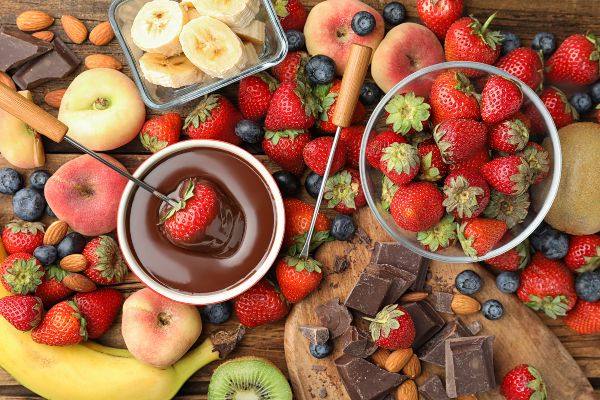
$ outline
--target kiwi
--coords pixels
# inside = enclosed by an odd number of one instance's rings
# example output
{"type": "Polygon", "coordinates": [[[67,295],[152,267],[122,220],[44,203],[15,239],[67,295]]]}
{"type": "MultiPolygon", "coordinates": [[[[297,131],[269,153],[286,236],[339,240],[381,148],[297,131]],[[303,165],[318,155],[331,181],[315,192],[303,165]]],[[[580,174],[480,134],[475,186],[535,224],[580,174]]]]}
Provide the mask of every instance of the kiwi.
{"type": "Polygon", "coordinates": [[[208,400],[292,400],[292,392],[288,381],[278,368],[269,361],[265,359],[254,357],[240,357],[224,363],[215,370],[210,381],[208,389],[208,400]]]}

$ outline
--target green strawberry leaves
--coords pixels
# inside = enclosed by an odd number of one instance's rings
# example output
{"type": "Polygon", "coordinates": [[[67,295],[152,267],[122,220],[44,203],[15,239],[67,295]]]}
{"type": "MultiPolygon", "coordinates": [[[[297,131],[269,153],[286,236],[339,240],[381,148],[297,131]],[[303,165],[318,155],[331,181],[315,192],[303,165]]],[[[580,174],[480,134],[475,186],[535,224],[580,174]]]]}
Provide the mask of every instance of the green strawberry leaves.
{"type": "Polygon", "coordinates": [[[398,186],[393,183],[387,176],[383,175],[382,179],[381,200],[381,205],[384,210],[388,212],[394,195],[398,189],[398,186]]]}
{"type": "Polygon", "coordinates": [[[394,171],[399,174],[403,173],[405,174],[409,174],[411,170],[419,165],[420,161],[419,153],[415,147],[406,143],[393,143],[384,149],[381,157],[381,161],[386,163],[387,172],[394,171]]]}
{"type": "Polygon", "coordinates": [[[5,227],[9,229],[14,234],[20,233],[31,234],[36,234],[39,232],[44,233],[45,229],[43,224],[38,222],[27,222],[19,220],[11,220],[5,227]]]}
{"type": "Polygon", "coordinates": [[[154,153],[166,147],[169,142],[160,140],[156,137],[151,135],[147,132],[140,133],[140,139],[142,146],[153,153],[154,153]]]}
{"type": "Polygon", "coordinates": [[[352,209],[356,209],[355,198],[359,191],[360,186],[358,182],[353,182],[352,176],[348,171],[344,170],[327,179],[325,186],[324,198],[328,201],[327,208],[333,208],[341,203],[348,208],[352,209]]]}
{"type": "Polygon", "coordinates": [[[455,177],[452,177],[444,187],[443,190],[445,198],[442,204],[446,209],[447,212],[456,212],[459,218],[471,218],[473,214],[479,207],[479,198],[485,194],[483,188],[476,186],[472,186],[468,180],[463,175],[459,175],[455,177]]]}
{"type": "Polygon", "coordinates": [[[167,213],[161,217],[160,222],[164,222],[173,216],[176,212],[185,208],[187,201],[191,199],[194,195],[194,191],[195,187],[192,180],[189,178],[189,182],[184,194],[177,207],[171,207],[167,213]]]}
{"type": "Polygon", "coordinates": [[[274,2],[274,6],[276,13],[278,17],[283,18],[287,17],[289,15],[289,11],[287,10],[288,0],[275,0],[274,2]]]}
{"type": "Polygon", "coordinates": [[[83,339],[83,341],[87,341],[88,337],[87,326],[87,321],[80,312],[80,311],[76,303],[72,300],[68,300],[68,304],[73,310],[72,316],[79,320],[80,322],[80,329],[79,333],[80,335],[83,339]]]}
{"type": "MultiPolygon", "coordinates": [[[[335,240],[330,235],[330,230],[324,231],[318,231],[314,232],[311,241],[310,245],[309,252],[312,253],[321,245],[326,242],[329,242],[335,240]]],[[[287,252],[287,256],[296,256],[300,254],[303,248],[306,241],[306,233],[293,238],[294,243],[290,246],[287,252]]]]}
{"type": "Polygon", "coordinates": [[[400,324],[397,318],[403,316],[404,312],[398,309],[398,304],[393,304],[385,307],[376,314],[375,318],[362,317],[366,320],[371,322],[369,327],[373,340],[377,342],[381,337],[386,338],[390,335],[391,331],[400,328],[400,324]]]}
{"type": "Polygon", "coordinates": [[[426,230],[418,232],[416,236],[417,240],[424,246],[428,247],[430,251],[434,252],[442,248],[446,248],[453,244],[456,239],[456,225],[454,222],[454,217],[447,213],[436,225],[426,230]]]}
{"type": "Polygon", "coordinates": [[[204,97],[196,107],[186,118],[184,122],[183,128],[185,129],[191,124],[195,128],[199,127],[200,123],[212,118],[212,110],[219,106],[220,102],[220,95],[213,94],[204,97]]]}
{"type": "Polygon", "coordinates": [[[496,50],[498,45],[502,44],[504,37],[502,33],[498,31],[492,31],[488,29],[491,23],[496,16],[497,13],[493,13],[495,14],[490,15],[483,25],[476,18],[471,15],[470,17],[472,21],[469,26],[472,30],[472,34],[480,37],[484,43],[488,45],[492,50],[496,50]]]}
{"type": "Polygon", "coordinates": [[[304,132],[300,130],[292,130],[274,131],[266,130],[265,133],[265,139],[271,141],[272,145],[277,145],[280,139],[283,138],[295,139],[299,135],[304,132]]]}
{"type": "Polygon", "coordinates": [[[294,267],[297,272],[303,272],[301,271],[321,273],[322,272],[321,268],[322,264],[314,259],[309,257],[305,259],[291,256],[284,257],[284,261],[289,267],[294,267]]]}
{"type": "Polygon", "coordinates": [[[542,379],[541,374],[537,370],[537,369],[531,366],[528,366],[528,372],[535,378],[527,383],[527,387],[535,391],[531,395],[529,400],[547,400],[547,391],[545,383],[542,379]]]}
{"type": "Polygon", "coordinates": [[[430,118],[430,105],[426,103],[424,98],[417,96],[412,92],[406,94],[393,96],[386,105],[385,109],[389,114],[386,119],[386,124],[391,125],[394,132],[405,135],[412,129],[418,132],[423,131],[425,122],[430,118]]]}
{"type": "Polygon", "coordinates": [[[559,316],[565,316],[568,310],[568,300],[566,296],[562,295],[556,296],[554,297],[550,296],[546,296],[542,298],[538,296],[533,295],[529,295],[529,301],[524,303],[529,307],[535,311],[543,311],[549,318],[555,319],[559,316]]]}
{"type": "Polygon", "coordinates": [[[419,179],[431,182],[435,182],[441,179],[442,177],[438,168],[433,166],[432,165],[433,152],[431,151],[421,158],[421,168],[422,172],[418,175],[419,179]]]}
{"type": "Polygon", "coordinates": [[[529,193],[526,191],[518,196],[508,195],[492,190],[489,203],[483,213],[483,215],[489,218],[496,219],[504,221],[509,229],[524,221],[528,213],[530,202],[529,193]]]}
{"type": "Polygon", "coordinates": [[[32,257],[26,260],[20,259],[14,260],[11,266],[7,268],[2,276],[2,278],[8,285],[12,294],[23,294],[33,293],[42,282],[41,280],[45,273],[43,269],[37,262],[35,258],[32,257]]]}

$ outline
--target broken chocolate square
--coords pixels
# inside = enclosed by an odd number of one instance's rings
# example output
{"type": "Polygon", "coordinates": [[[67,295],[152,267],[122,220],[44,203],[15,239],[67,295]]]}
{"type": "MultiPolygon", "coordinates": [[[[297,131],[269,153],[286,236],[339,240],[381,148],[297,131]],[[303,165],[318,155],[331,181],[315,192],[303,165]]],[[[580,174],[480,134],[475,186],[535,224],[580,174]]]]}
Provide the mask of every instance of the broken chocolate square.
{"type": "Polygon", "coordinates": [[[335,298],[316,307],[315,312],[317,317],[320,321],[329,331],[331,340],[340,336],[341,336],[351,324],[352,320],[352,316],[347,307],[341,304],[339,298],[335,298]]]}
{"type": "Polygon", "coordinates": [[[0,53],[3,57],[0,57],[0,71],[5,72],[13,68],[17,68],[30,60],[40,56],[52,50],[53,48],[52,44],[34,37],[31,35],[18,30],[0,26],[0,53]]]}
{"type": "Polygon", "coordinates": [[[392,265],[386,264],[370,264],[365,268],[370,273],[379,277],[382,278],[391,280],[391,284],[383,301],[383,305],[395,304],[401,296],[412,286],[416,279],[416,275],[398,268],[392,265]]]}
{"type": "Polygon", "coordinates": [[[417,354],[422,361],[443,367],[445,366],[445,342],[447,339],[451,339],[471,336],[471,334],[459,318],[447,322],[441,331],[439,332],[420,348],[417,354]]]}
{"type": "Polygon", "coordinates": [[[471,335],[475,336],[479,334],[483,328],[481,322],[477,320],[475,320],[473,321],[467,325],[467,329],[470,331],[471,335]]]}
{"type": "Polygon", "coordinates": [[[451,308],[451,304],[454,296],[452,293],[441,292],[437,292],[433,291],[428,297],[428,302],[433,306],[435,310],[441,313],[454,314],[451,308]]]}
{"type": "Polygon", "coordinates": [[[438,314],[428,302],[424,301],[420,301],[418,302],[405,304],[404,307],[412,318],[415,326],[416,334],[415,340],[413,344],[413,349],[417,350],[442,329],[445,323],[444,319],[438,314]]]}
{"type": "Polygon", "coordinates": [[[459,396],[484,392],[492,389],[496,387],[496,383],[494,374],[493,353],[493,346],[494,336],[476,336],[472,337],[458,338],[446,340],[445,345],[446,373],[446,392],[449,397],[454,398],[459,396]]]}
{"type": "Polygon", "coordinates": [[[373,354],[377,350],[378,346],[372,341],[370,335],[366,332],[351,325],[339,339],[340,346],[345,354],[355,357],[362,358],[366,358],[373,354]]]}
{"type": "Polygon", "coordinates": [[[407,379],[407,376],[389,372],[364,359],[343,355],[335,360],[336,367],[351,400],[379,400],[407,379]]]}
{"type": "Polygon", "coordinates": [[[329,331],[326,327],[318,326],[299,326],[299,330],[302,334],[310,343],[315,345],[319,345],[323,344],[328,341],[330,336],[329,331]]]}
{"type": "Polygon", "coordinates": [[[374,249],[371,258],[371,263],[380,264],[389,264],[416,275],[416,280],[410,288],[415,291],[420,291],[423,289],[428,270],[428,264],[427,260],[396,242],[375,242],[374,249]]]}
{"type": "Polygon", "coordinates": [[[433,375],[424,382],[418,388],[419,392],[425,400],[450,400],[446,393],[443,383],[438,375],[433,375]]]}
{"type": "Polygon", "coordinates": [[[381,278],[370,273],[365,269],[361,274],[358,280],[346,299],[345,304],[348,307],[363,313],[369,316],[373,316],[378,312],[382,305],[385,297],[392,282],[390,279],[381,278]]]}

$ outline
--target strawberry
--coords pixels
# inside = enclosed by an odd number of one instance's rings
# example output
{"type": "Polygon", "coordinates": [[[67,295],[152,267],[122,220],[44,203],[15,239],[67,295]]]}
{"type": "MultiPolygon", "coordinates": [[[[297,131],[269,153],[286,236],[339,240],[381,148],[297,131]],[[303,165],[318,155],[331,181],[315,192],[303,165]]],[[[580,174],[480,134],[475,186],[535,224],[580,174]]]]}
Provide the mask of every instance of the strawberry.
{"type": "MultiPolygon", "coordinates": [[[[284,200],[285,219],[284,246],[288,248],[294,244],[300,242],[304,245],[305,235],[309,228],[314,210],[314,206],[300,200],[292,198],[288,198],[284,200]]],[[[331,226],[331,222],[325,214],[319,212],[315,226],[312,241],[317,246],[329,237],[329,231],[331,226]]]]}
{"type": "Polygon", "coordinates": [[[25,294],[34,293],[38,286],[42,283],[42,279],[44,275],[44,270],[41,264],[31,254],[23,253],[13,253],[4,259],[0,267],[0,280],[7,291],[13,294],[25,294]]]}
{"type": "Polygon", "coordinates": [[[419,171],[420,165],[420,158],[417,148],[407,143],[393,143],[383,150],[380,163],[380,170],[393,182],[397,185],[404,185],[410,182],[416,176],[419,171]]]}
{"type": "Polygon", "coordinates": [[[73,299],[87,323],[86,327],[89,339],[94,339],[98,338],[108,331],[121,309],[123,302],[123,296],[118,290],[107,288],[103,288],[92,292],[76,294],[73,299]]]}
{"type": "Polygon", "coordinates": [[[423,97],[418,97],[412,92],[404,94],[396,95],[391,98],[385,106],[385,110],[386,124],[396,133],[407,135],[416,132],[422,132],[430,117],[430,110],[431,106],[427,103],[423,97]]]}
{"type": "Polygon", "coordinates": [[[306,10],[300,0],[274,0],[274,6],[275,10],[282,27],[285,31],[292,30],[297,30],[302,31],[303,29],[308,15],[306,10]]]}
{"type": "MultiPolygon", "coordinates": [[[[103,235],[93,239],[87,243],[82,253],[86,258],[88,263],[87,268],[82,272],[95,283],[103,285],[118,283],[122,282],[127,275],[128,269],[118,244],[115,240],[108,236],[103,235]]],[[[185,210],[191,209],[191,205],[190,207],[185,210]]]]}
{"type": "Polygon", "coordinates": [[[550,58],[547,63],[546,70],[546,76],[549,81],[557,84],[588,85],[594,82],[600,78],[599,64],[600,60],[600,45],[595,35],[589,33],[586,35],[578,34],[572,35],[566,38],[550,58]]]}
{"type": "Polygon", "coordinates": [[[0,298],[0,316],[4,317],[7,321],[17,329],[21,331],[28,331],[36,327],[41,322],[43,310],[43,305],[41,300],[39,297],[28,295],[13,295],[0,298]]]}
{"type": "Polygon", "coordinates": [[[548,176],[550,164],[549,154],[544,147],[537,143],[533,142],[529,142],[523,150],[517,154],[524,158],[528,165],[530,170],[530,180],[532,184],[537,184],[543,181],[548,176]]]}
{"type": "Polygon", "coordinates": [[[519,79],[528,86],[534,90],[541,90],[542,86],[544,68],[543,63],[543,59],[541,54],[528,47],[521,47],[511,51],[500,59],[496,64],[497,67],[505,71],[519,79]]]}
{"type": "Polygon", "coordinates": [[[238,99],[238,103],[240,111],[244,119],[248,119],[256,122],[265,118],[272,98],[273,92],[276,90],[278,82],[266,72],[260,72],[260,73],[244,78],[239,82],[238,99]]]}
{"type": "Polygon", "coordinates": [[[328,178],[325,186],[324,199],[328,201],[327,208],[333,208],[340,213],[347,214],[351,214],[360,208],[366,205],[366,199],[361,184],[359,173],[357,170],[348,168],[343,170],[328,178]]]}
{"type": "Polygon", "coordinates": [[[299,302],[315,290],[319,285],[322,279],[321,264],[317,261],[311,258],[303,259],[287,256],[280,260],[276,266],[276,276],[282,293],[289,303],[295,303],[299,302]]]}
{"type": "Polygon", "coordinates": [[[289,310],[289,307],[284,298],[269,281],[263,279],[235,299],[234,306],[239,322],[246,327],[254,327],[277,321],[286,316],[289,310]]]}
{"type": "Polygon", "coordinates": [[[32,340],[38,343],[54,346],[63,346],[77,344],[87,339],[86,320],[81,314],[75,302],[71,301],[62,301],[54,306],[46,313],[41,322],[32,332],[32,340]]]}
{"type": "Polygon", "coordinates": [[[283,131],[266,131],[262,144],[263,149],[268,156],[275,162],[283,168],[297,175],[301,175],[305,167],[303,156],[303,151],[305,147],[311,140],[311,134],[305,131],[293,130],[285,130],[283,131]]]}
{"type": "Polygon", "coordinates": [[[484,122],[491,124],[497,124],[514,115],[520,109],[523,102],[523,94],[519,86],[513,81],[500,76],[492,76],[487,81],[484,87],[481,97],[481,116],[484,122]]]}
{"type": "Polygon", "coordinates": [[[235,108],[231,102],[221,95],[217,94],[212,94],[204,97],[196,107],[186,118],[183,126],[187,135],[192,139],[211,139],[220,140],[232,143],[236,145],[240,143],[240,139],[235,133],[235,126],[242,118],[240,112],[235,108]]]}
{"type": "Polygon", "coordinates": [[[462,72],[452,71],[447,71],[437,76],[432,85],[430,96],[431,111],[434,124],[438,124],[446,120],[456,118],[472,119],[476,120],[480,119],[480,111],[478,97],[472,84],[469,79],[462,72]]]}
{"type": "Polygon", "coordinates": [[[430,228],[439,222],[444,213],[443,198],[441,191],[434,184],[427,182],[414,182],[404,186],[400,186],[396,191],[393,197],[390,207],[391,214],[397,224],[403,229],[413,232],[423,231],[430,228]]]}
{"type": "Polygon", "coordinates": [[[383,174],[382,178],[381,201],[381,205],[384,210],[389,212],[389,209],[392,202],[394,196],[398,188],[393,182],[383,174]]]}
{"type": "Polygon", "coordinates": [[[150,152],[154,153],[162,149],[179,141],[182,128],[182,119],[179,113],[175,112],[171,112],[163,115],[152,118],[145,122],[140,133],[140,139],[142,146],[150,152]]]}
{"type": "MultiPolygon", "coordinates": [[[[579,115],[575,109],[569,102],[565,94],[559,89],[555,87],[546,87],[539,96],[549,112],[555,124],[558,129],[570,124],[579,119],[579,115]]],[[[545,126],[542,121],[540,127],[540,132],[543,132],[545,126]]],[[[525,114],[527,115],[532,114],[531,110],[528,114],[527,107],[525,114]]],[[[534,120],[532,117],[532,127],[534,124],[534,120]]]]}
{"type": "Polygon", "coordinates": [[[42,283],[37,288],[34,295],[38,297],[42,300],[43,305],[48,308],[72,295],[73,291],[64,285],[62,281],[68,272],[55,265],[50,265],[45,268],[45,274],[42,279],[42,283]]]}
{"type": "Polygon", "coordinates": [[[417,11],[420,19],[430,30],[434,32],[439,39],[443,41],[449,28],[455,21],[459,19],[463,12],[464,5],[463,0],[417,0],[417,11]]]}
{"type": "MultiPolygon", "coordinates": [[[[523,269],[530,262],[530,257],[529,242],[526,240],[514,248],[498,256],[487,259],[484,263],[503,271],[515,271],[523,269]]],[[[501,245],[513,239],[512,236],[508,232],[500,242],[501,245]]]]}
{"type": "Polygon", "coordinates": [[[452,214],[456,218],[460,220],[479,216],[487,206],[490,199],[490,189],[484,178],[476,171],[462,170],[449,174],[444,182],[443,193],[444,191],[444,199],[443,204],[447,212],[452,214]]]}
{"type": "Polygon", "coordinates": [[[422,142],[417,146],[420,159],[420,170],[417,178],[425,181],[436,182],[442,179],[448,174],[448,165],[443,160],[441,153],[439,149],[433,140],[422,142]]]}
{"type": "Polygon", "coordinates": [[[533,255],[529,265],[522,271],[520,285],[517,291],[518,298],[535,311],[542,310],[551,318],[556,319],[557,316],[564,316],[567,311],[571,310],[577,301],[577,297],[574,285],[574,279],[572,274],[560,260],[552,260],[548,259],[542,254],[538,252],[533,255]]]}
{"type": "MultiPolygon", "coordinates": [[[[321,131],[332,134],[336,132],[337,126],[333,124],[332,120],[337,106],[337,100],[341,85],[341,80],[337,80],[332,83],[327,85],[318,85],[313,92],[319,101],[321,109],[320,116],[317,121],[317,126],[321,131]]],[[[363,104],[358,100],[351,121],[354,124],[359,123],[363,120],[366,114],[366,110],[363,104]]]]}
{"type": "Polygon", "coordinates": [[[311,127],[314,123],[320,109],[317,100],[311,92],[309,86],[301,80],[296,81],[287,81],[282,83],[275,91],[265,119],[265,128],[268,130],[284,130],[288,129],[305,130],[311,127]]]}
{"type": "Polygon", "coordinates": [[[360,148],[365,129],[365,126],[361,125],[357,125],[355,126],[351,126],[346,128],[342,128],[340,135],[340,141],[344,142],[346,146],[346,157],[348,166],[349,166],[355,169],[359,169],[360,152],[360,148]]]}
{"type": "Polygon", "coordinates": [[[452,164],[449,164],[449,168],[450,172],[458,171],[464,169],[476,171],[480,171],[481,167],[491,159],[489,153],[488,148],[484,147],[472,156],[464,161],[452,164]]]}
{"type": "Polygon", "coordinates": [[[492,189],[489,203],[483,214],[486,217],[501,220],[507,224],[508,229],[511,229],[524,221],[527,215],[530,204],[530,200],[529,193],[526,191],[519,195],[507,195],[492,189]]]}
{"type": "Polygon", "coordinates": [[[568,268],[573,271],[580,272],[592,271],[600,267],[600,235],[580,235],[578,236],[573,236],[570,238],[568,251],[564,259],[564,261],[568,268]]]}
{"type": "Polygon", "coordinates": [[[308,54],[303,51],[289,52],[282,62],[271,68],[271,72],[274,77],[281,82],[290,81],[295,81],[298,77],[298,75],[304,74],[305,65],[309,58],[308,54]]]}
{"type": "Polygon", "coordinates": [[[525,364],[521,364],[510,370],[504,377],[501,384],[500,392],[506,400],[544,400],[548,399],[546,387],[539,372],[532,366],[525,364]]]}
{"type": "Polygon", "coordinates": [[[525,104],[523,110],[523,114],[529,121],[530,134],[545,134],[546,130],[545,122],[540,112],[536,108],[535,104],[529,102],[525,104]]]}
{"type": "Polygon", "coordinates": [[[529,130],[531,130],[532,124],[532,122],[529,116],[528,116],[521,111],[517,111],[512,118],[520,120],[527,128],[529,130]]]}
{"type": "Polygon", "coordinates": [[[423,247],[428,251],[435,252],[441,249],[447,248],[453,245],[456,239],[456,224],[452,215],[446,214],[437,224],[430,228],[417,233],[416,238],[423,247]]]}
{"type": "Polygon", "coordinates": [[[434,138],[441,152],[443,158],[446,163],[459,163],[467,160],[482,150],[485,146],[487,138],[487,128],[485,124],[477,121],[465,119],[449,119],[436,126],[434,130],[434,138]]]}
{"type": "Polygon", "coordinates": [[[573,309],[568,313],[564,319],[564,322],[567,327],[581,335],[594,334],[600,333],[600,302],[590,302],[579,300],[573,309]]]}
{"type": "Polygon", "coordinates": [[[11,220],[4,228],[2,235],[2,242],[8,254],[19,253],[32,253],[39,246],[43,245],[44,231],[44,224],[37,222],[27,222],[19,220],[11,220]]]}
{"type": "Polygon", "coordinates": [[[474,218],[462,223],[458,228],[458,238],[465,254],[470,257],[475,258],[486,254],[493,249],[496,244],[502,239],[507,230],[506,224],[502,221],[492,219],[474,218]]]}
{"type": "Polygon", "coordinates": [[[393,143],[406,143],[406,139],[402,136],[391,131],[383,131],[370,138],[367,145],[366,153],[367,161],[375,168],[379,169],[381,157],[384,149],[389,146],[393,143]]]}
{"type": "Polygon", "coordinates": [[[512,154],[524,149],[529,139],[529,130],[522,120],[517,118],[512,118],[495,125],[490,129],[489,140],[489,146],[493,149],[502,152],[512,154]]]}
{"type": "MultiPolygon", "coordinates": [[[[327,136],[323,136],[312,140],[307,144],[303,150],[303,156],[305,164],[314,172],[319,175],[323,176],[325,171],[326,167],[333,143],[333,137],[327,136]]],[[[346,145],[343,141],[339,141],[337,145],[330,171],[330,175],[339,171],[346,164],[346,153],[347,155],[346,145]]]]}
{"type": "Polygon", "coordinates": [[[481,168],[481,172],[485,179],[492,188],[501,193],[509,195],[520,195],[527,191],[529,187],[530,172],[528,164],[523,157],[515,155],[496,158],[487,163],[481,168]]]}
{"type": "Polygon", "coordinates": [[[369,329],[374,342],[379,346],[389,350],[404,349],[410,348],[414,341],[416,334],[414,322],[408,312],[403,307],[393,304],[385,307],[373,318],[363,317],[370,322],[369,329]]]}

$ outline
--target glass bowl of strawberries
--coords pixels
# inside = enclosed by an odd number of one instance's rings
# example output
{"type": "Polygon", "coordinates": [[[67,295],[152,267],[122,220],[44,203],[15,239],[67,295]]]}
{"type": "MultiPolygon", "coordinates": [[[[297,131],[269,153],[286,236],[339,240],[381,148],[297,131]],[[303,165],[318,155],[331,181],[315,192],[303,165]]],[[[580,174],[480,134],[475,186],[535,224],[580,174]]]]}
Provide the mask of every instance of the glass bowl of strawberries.
{"type": "Polygon", "coordinates": [[[526,239],[543,220],[556,196],[560,179],[561,153],[557,130],[551,116],[533,89],[507,72],[486,64],[467,62],[447,62],[424,68],[408,76],[389,91],[374,110],[365,129],[360,151],[360,174],[367,201],[377,220],[392,237],[406,247],[424,257],[445,262],[471,262],[494,258],[516,247],[526,239]],[[530,196],[530,188],[546,180],[550,181],[540,206],[534,209],[530,196]]]}

